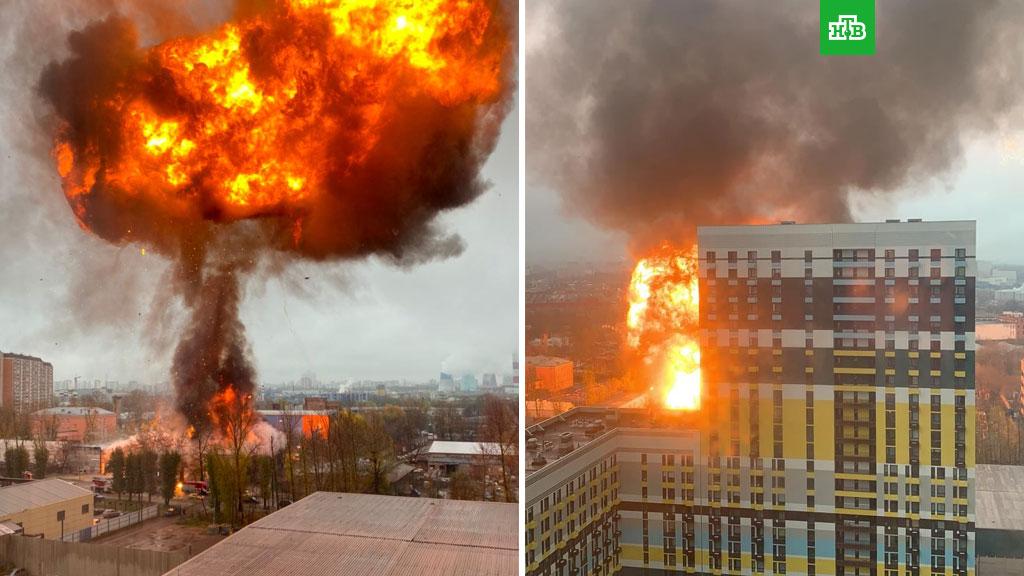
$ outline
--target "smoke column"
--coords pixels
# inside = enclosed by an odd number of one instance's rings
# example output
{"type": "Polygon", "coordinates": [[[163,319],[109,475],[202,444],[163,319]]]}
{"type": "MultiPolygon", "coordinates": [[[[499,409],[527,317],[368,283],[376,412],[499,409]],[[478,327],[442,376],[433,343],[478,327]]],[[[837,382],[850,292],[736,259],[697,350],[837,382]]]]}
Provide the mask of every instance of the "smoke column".
{"type": "Polygon", "coordinates": [[[256,376],[239,311],[245,278],[267,262],[271,271],[294,259],[331,261],[378,256],[402,266],[459,255],[463,240],[435,225],[437,214],[470,203],[487,188],[478,173],[497,141],[500,123],[510,109],[515,50],[515,12],[501,0],[433,0],[412,5],[386,0],[279,0],[275,2],[245,2],[236,9],[236,19],[209,31],[141,47],[136,23],[116,14],[67,36],[70,58],[50,63],[41,74],[37,91],[55,112],[53,156],[68,202],[82,228],[115,245],[135,244],[174,261],[173,289],[191,315],[174,353],[172,373],[179,409],[196,429],[210,429],[211,400],[228,389],[243,396],[253,391],[256,376]]]}
{"type": "Polygon", "coordinates": [[[1018,6],[992,1],[876,2],[877,48],[874,57],[826,57],[820,56],[817,2],[752,2],[744,0],[563,0],[544,7],[534,5],[527,30],[532,36],[527,55],[527,163],[530,181],[561,191],[566,209],[604,227],[627,232],[636,251],[645,252],[665,241],[682,246],[693,241],[697,224],[761,222],[789,219],[801,221],[846,221],[851,217],[846,195],[854,189],[879,194],[896,193],[913,181],[941,174],[960,158],[964,136],[994,128],[1016,102],[1020,91],[1022,14],[1018,6]]]}

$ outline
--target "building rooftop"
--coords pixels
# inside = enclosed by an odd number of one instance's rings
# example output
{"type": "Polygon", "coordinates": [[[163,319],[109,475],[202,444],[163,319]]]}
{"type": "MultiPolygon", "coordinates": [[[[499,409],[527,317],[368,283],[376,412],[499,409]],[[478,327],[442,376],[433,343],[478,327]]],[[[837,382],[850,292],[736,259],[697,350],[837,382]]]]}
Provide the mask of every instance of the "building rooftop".
{"type": "Polygon", "coordinates": [[[357,494],[318,492],[257,521],[169,572],[164,576],[235,575],[259,576],[340,574],[386,576],[515,576],[518,564],[517,504],[456,501],[357,494]]]}
{"type": "Polygon", "coordinates": [[[442,441],[433,441],[429,447],[427,453],[432,455],[437,454],[466,455],[466,456],[483,455],[495,455],[500,453],[500,447],[497,443],[485,442],[442,441]]]}
{"type": "Polygon", "coordinates": [[[35,411],[33,415],[41,416],[54,415],[83,416],[91,414],[99,416],[114,415],[114,413],[106,409],[95,407],[54,407],[35,411]]]}
{"type": "Polygon", "coordinates": [[[995,465],[977,464],[975,472],[976,482],[975,486],[976,524],[978,529],[1024,530],[1024,466],[995,465]]]}
{"type": "Polygon", "coordinates": [[[571,363],[571,361],[563,358],[546,356],[529,356],[526,360],[527,365],[546,367],[553,367],[571,363]]]}
{"type": "Polygon", "coordinates": [[[92,492],[63,480],[55,479],[45,479],[22,483],[0,488],[0,517],[9,516],[26,510],[58,503],[83,496],[91,496],[92,492]]]}
{"type": "Polygon", "coordinates": [[[52,367],[51,363],[43,361],[41,358],[29,355],[7,352],[0,351],[0,357],[5,358],[19,359],[23,360],[38,361],[44,364],[52,367]]]}
{"type": "Polygon", "coordinates": [[[649,408],[633,407],[640,399],[628,403],[629,407],[581,406],[534,424],[526,429],[527,446],[526,451],[526,470],[528,475],[583,447],[593,440],[616,428],[650,428],[662,425],[672,426],[676,423],[668,423],[661,419],[662,412],[652,412],[649,408]],[[537,458],[538,453],[543,455],[543,459],[537,458]]]}

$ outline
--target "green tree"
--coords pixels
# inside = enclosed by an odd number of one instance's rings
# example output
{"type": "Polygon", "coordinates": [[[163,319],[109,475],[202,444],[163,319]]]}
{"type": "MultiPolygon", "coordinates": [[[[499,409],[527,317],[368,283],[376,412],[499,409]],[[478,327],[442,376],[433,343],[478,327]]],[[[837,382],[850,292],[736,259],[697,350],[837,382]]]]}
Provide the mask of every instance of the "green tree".
{"type": "Polygon", "coordinates": [[[207,453],[206,472],[209,478],[208,485],[210,500],[214,523],[218,522],[221,504],[222,500],[220,461],[219,455],[211,451],[207,453]]]}
{"type": "Polygon", "coordinates": [[[34,460],[34,477],[37,479],[45,478],[47,469],[49,462],[49,452],[44,442],[40,441],[35,444],[33,456],[34,460]]]}
{"type": "Polygon", "coordinates": [[[160,494],[164,501],[165,506],[169,506],[169,502],[173,497],[175,492],[177,481],[177,476],[181,463],[181,455],[176,452],[164,452],[159,458],[159,474],[160,494]]]}
{"type": "Polygon", "coordinates": [[[259,488],[264,507],[265,509],[268,503],[268,499],[271,495],[272,489],[272,480],[274,472],[274,462],[272,456],[263,456],[259,458],[257,468],[259,488]]]}
{"type": "Polygon", "coordinates": [[[141,495],[145,489],[145,483],[142,456],[140,453],[132,452],[127,455],[126,463],[127,483],[130,501],[133,494],[138,494],[141,502],[141,495]]]}
{"type": "MultiPolygon", "coordinates": [[[[241,500],[242,496],[241,491],[236,483],[242,475],[237,474],[234,467],[235,454],[212,453],[208,461],[208,472],[210,476],[209,486],[214,503],[215,521],[231,524],[237,526],[242,520],[241,500]]],[[[248,457],[243,454],[238,459],[243,470],[248,470],[248,457]]]]}
{"type": "Polygon", "coordinates": [[[124,450],[119,447],[112,452],[107,464],[106,468],[112,476],[111,488],[118,496],[119,500],[122,493],[126,492],[128,488],[127,481],[127,459],[124,450]]]}
{"type": "Polygon", "coordinates": [[[158,480],[159,466],[158,464],[159,456],[154,450],[146,448],[140,455],[140,463],[142,471],[143,490],[147,495],[147,501],[151,502],[152,495],[158,492],[159,487],[158,480]]]}
{"type": "Polygon", "coordinates": [[[461,470],[456,472],[450,477],[449,490],[449,498],[457,500],[481,500],[483,495],[481,488],[481,483],[466,472],[461,470]]]}
{"type": "Polygon", "coordinates": [[[5,451],[5,472],[7,477],[14,478],[21,478],[25,472],[29,469],[29,455],[28,450],[22,445],[10,447],[5,451]]]}

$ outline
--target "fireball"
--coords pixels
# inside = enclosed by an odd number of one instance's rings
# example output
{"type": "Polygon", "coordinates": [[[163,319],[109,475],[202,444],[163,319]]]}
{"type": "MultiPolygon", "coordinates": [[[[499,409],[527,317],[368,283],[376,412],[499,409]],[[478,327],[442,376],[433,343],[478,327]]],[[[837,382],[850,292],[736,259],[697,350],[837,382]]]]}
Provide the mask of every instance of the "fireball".
{"type": "Polygon", "coordinates": [[[696,411],[700,406],[701,393],[700,348],[696,337],[699,305],[699,284],[697,270],[696,249],[682,251],[666,246],[653,255],[640,259],[633,271],[628,294],[629,306],[627,314],[627,345],[649,365],[654,365],[654,372],[660,379],[658,388],[665,408],[696,411]]]}

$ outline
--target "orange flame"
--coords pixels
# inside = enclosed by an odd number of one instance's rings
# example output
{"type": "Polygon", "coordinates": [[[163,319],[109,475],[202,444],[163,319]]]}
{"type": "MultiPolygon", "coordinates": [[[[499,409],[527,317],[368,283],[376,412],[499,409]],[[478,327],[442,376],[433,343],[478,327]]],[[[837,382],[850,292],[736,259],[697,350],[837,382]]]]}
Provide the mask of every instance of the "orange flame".
{"type": "Polygon", "coordinates": [[[254,408],[251,394],[241,395],[232,384],[226,384],[209,402],[209,414],[211,421],[220,432],[224,439],[230,442],[239,441],[244,442],[253,441],[256,437],[253,427],[259,419],[254,408]]]}
{"type": "Polygon", "coordinates": [[[665,246],[654,254],[638,261],[633,271],[628,294],[629,307],[627,314],[627,344],[642,357],[647,365],[657,365],[655,372],[660,379],[660,391],[665,406],[671,409],[696,410],[701,406],[701,389],[700,349],[696,336],[699,305],[699,284],[697,270],[696,247],[686,252],[665,246]]]}

